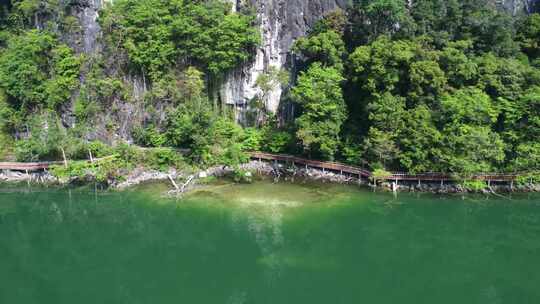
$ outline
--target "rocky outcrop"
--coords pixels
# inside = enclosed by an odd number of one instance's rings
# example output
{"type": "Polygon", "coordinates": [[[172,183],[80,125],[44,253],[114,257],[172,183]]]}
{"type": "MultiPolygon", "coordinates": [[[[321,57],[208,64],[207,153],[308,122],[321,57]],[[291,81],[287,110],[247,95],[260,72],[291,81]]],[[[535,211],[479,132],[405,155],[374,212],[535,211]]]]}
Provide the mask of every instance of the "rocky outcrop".
{"type": "Polygon", "coordinates": [[[505,10],[511,13],[512,15],[516,15],[524,13],[531,13],[537,11],[537,5],[540,1],[536,0],[494,0],[496,5],[505,10]]]}
{"type": "MultiPolygon", "coordinates": [[[[261,94],[255,83],[259,75],[273,67],[280,69],[287,68],[294,74],[294,60],[290,51],[292,46],[297,38],[304,36],[315,23],[329,13],[349,6],[353,0],[225,0],[232,3],[232,10],[251,9],[255,11],[260,29],[262,42],[255,55],[253,60],[230,72],[220,89],[219,96],[221,101],[235,107],[238,121],[243,121],[250,100],[261,94]]],[[[93,54],[101,52],[99,40],[102,33],[97,21],[100,9],[108,2],[113,2],[113,0],[78,0],[70,2],[70,14],[77,18],[80,28],[77,33],[66,34],[66,38],[79,53],[93,54]]],[[[492,0],[495,5],[516,15],[525,12],[532,12],[536,10],[539,0],[492,0]]],[[[266,107],[269,112],[277,113],[283,93],[281,87],[277,86],[265,97],[266,107]]],[[[126,75],[125,80],[132,84],[134,99],[143,96],[146,86],[139,77],[126,75]]],[[[129,107],[127,117],[119,117],[119,122],[122,126],[120,137],[129,137],[129,126],[125,126],[129,120],[133,120],[133,113],[138,111],[129,107]]]]}
{"type": "MultiPolygon", "coordinates": [[[[222,101],[235,107],[238,120],[244,119],[242,113],[248,106],[249,101],[261,93],[255,84],[257,77],[271,67],[282,68],[291,68],[294,64],[290,52],[292,45],[297,38],[304,36],[315,23],[329,13],[339,9],[344,9],[351,4],[352,0],[229,0],[233,5],[233,10],[239,10],[243,7],[250,6],[256,9],[258,21],[261,29],[262,43],[257,52],[254,60],[231,72],[228,76],[220,91],[220,96],[222,101]]],[[[535,11],[538,0],[492,0],[496,6],[508,11],[514,15],[535,11]]],[[[282,95],[281,87],[275,87],[267,98],[266,108],[269,112],[277,113],[282,95]]]]}
{"type": "MultiPolygon", "coordinates": [[[[255,84],[258,76],[272,67],[280,69],[286,66],[291,66],[292,62],[290,51],[293,44],[296,39],[305,35],[314,24],[325,15],[333,11],[346,8],[350,1],[346,0],[251,0],[243,1],[231,0],[235,10],[248,6],[255,7],[262,37],[262,42],[253,61],[230,73],[222,87],[220,94],[222,101],[239,109],[239,115],[247,106],[248,102],[261,93],[255,84]]],[[[281,87],[276,87],[267,95],[266,107],[269,112],[276,113],[281,99],[282,91],[281,87]]]]}
{"type": "Polygon", "coordinates": [[[63,10],[67,12],[70,17],[74,17],[77,21],[76,24],[71,24],[63,19],[62,26],[58,28],[60,36],[78,53],[93,54],[101,52],[101,45],[99,41],[102,34],[102,32],[98,22],[99,12],[107,2],[111,2],[113,0],[78,0],[65,3],[61,2],[61,7],[57,10],[63,10]]]}
{"type": "Polygon", "coordinates": [[[101,35],[101,29],[97,21],[99,11],[107,0],[87,0],[82,2],[81,10],[78,11],[77,18],[78,18],[82,28],[82,50],[86,53],[94,53],[100,50],[98,39],[101,35]]]}
{"type": "Polygon", "coordinates": [[[19,183],[25,182],[37,184],[54,184],[58,181],[53,175],[48,172],[31,172],[27,173],[15,171],[5,170],[0,170],[0,182],[19,183]]]}

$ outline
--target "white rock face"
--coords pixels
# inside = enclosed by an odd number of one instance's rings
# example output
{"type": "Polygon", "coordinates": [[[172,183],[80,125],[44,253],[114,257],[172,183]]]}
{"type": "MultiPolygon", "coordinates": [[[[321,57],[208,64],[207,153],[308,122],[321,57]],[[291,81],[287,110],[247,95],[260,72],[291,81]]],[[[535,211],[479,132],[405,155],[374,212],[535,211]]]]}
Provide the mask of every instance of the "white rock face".
{"type": "MultiPolygon", "coordinates": [[[[272,68],[282,69],[290,66],[290,49],[297,38],[305,35],[311,26],[325,15],[337,9],[344,8],[349,0],[312,0],[308,1],[302,0],[249,0],[249,4],[242,1],[229,0],[233,5],[234,12],[247,4],[256,9],[257,18],[260,25],[261,39],[261,44],[256,52],[255,59],[242,67],[231,72],[222,86],[220,92],[221,100],[227,104],[234,106],[238,121],[244,121],[244,113],[248,106],[249,101],[261,93],[255,84],[258,76],[272,68]]],[[[277,113],[282,95],[281,87],[276,87],[267,95],[266,110],[272,113],[277,113]]]]}
{"type": "MultiPolygon", "coordinates": [[[[280,39],[280,34],[282,26],[281,20],[279,17],[279,9],[284,1],[280,0],[270,0],[268,1],[257,1],[257,19],[260,24],[261,40],[261,46],[257,49],[254,61],[245,65],[242,67],[231,72],[222,87],[221,92],[221,97],[224,102],[235,107],[238,120],[243,120],[242,116],[243,112],[247,107],[248,102],[262,92],[255,85],[257,78],[271,67],[282,68],[285,63],[282,55],[288,51],[281,48],[280,39]]],[[[276,113],[278,109],[281,96],[281,88],[276,88],[269,93],[268,102],[266,106],[269,112],[276,113]]],[[[237,10],[239,4],[233,0],[229,0],[233,2],[233,10],[237,10]]]]}
{"type": "MultiPolygon", "coordinates": [[[[254,85],[258,77],[273,67],[280,69],[291,69],[294,61],[290,53],[291,48],[297,38],[304,36],[315,23],[324,16],[333,11],[345,8],[350,4],[352,0],[223,0],[231,2],[233,11],[238,11],[245,7],[249,7],[255,10],[261,34],[261,43],[252,61],[235,70],[230,72],[220,89],[219,96],[222,102],[234,107],[238,122],[246,122],[245,115],[250,101],[262,92],[254,85]]],[[[113,4],[115,0],[79,0],[76,14],[82,26],[82,45],[75,47],[79,53],[95,54],[101,51],[99,40],[102,33],[97,20],[99,11],[106,3],[113,4]]],[[[538,8],[539,0],[491,0],[499,7],[515,14],[525,11],[533,11],[534,7],[538,8]]],[[[276,87],[266,97],[266,108],[268,112],[277,113],[279,108],[283,93],[280,87],[276,87]]],[[[146,89],[146,85],[140,77],[126,76],[127,81],[133,84],[135,99],[141,99],[146,89]]],[[[126,127],[123,136],[129,137],[128,122],[134,119],[128,110],[128,116],[120,118],[126,127]]],[[[415,0],[408,0],[411,7],[415,0]]]]}
{"type": "MultiPolygon", "coordinates": [[[[234,106],[238,121],[243,121],[245,111],[248,106],[249,101],[262,92],[254,85],[258,76],[273,66],[279,69],[292,67],[292,60],[290,54],[290,49],[297,38],[305,35],[315,22],[327,14],[338,9],[346,8],[351,2],[350,0],[226,0],[232,3],[234,12],[248,6],[255,8],[260,28],[262,39],[262,43],[253,61],[230,73],[221,88],[220,93],[221,100],[227,104],[234,106]]],[[[531,12],[540,0],[493,0],[495,5],[515,15],[526,12],[531,12]]],[[[282,95],[282,88],[276,88],[268,96],[266,107],[269,112],[277,113],[282,95]]],[[[408,0],[411,8],[415,0],[408,0]]]]}
{"type": "Polygon", "coordinates": [[[82,52],[89,54],[97,53],[101,51],[101,47],[98,42],[99,37],[102,35],[101,29],[97,21],[99,14],[99,10],[107,4],[113,4],[113,0],[85,0],[79,2],[80,8],[77,12],[77,16],[81,25],[83,32],[83,39],[82,52]]]}
{"type": "Polygon", "coordinates": [[[495,0],[495,4],[502,8],[506,10],[513,15],[516,15],[524,13],[529,13],[533,12],[536,7],[538,0],[495,0]]]}

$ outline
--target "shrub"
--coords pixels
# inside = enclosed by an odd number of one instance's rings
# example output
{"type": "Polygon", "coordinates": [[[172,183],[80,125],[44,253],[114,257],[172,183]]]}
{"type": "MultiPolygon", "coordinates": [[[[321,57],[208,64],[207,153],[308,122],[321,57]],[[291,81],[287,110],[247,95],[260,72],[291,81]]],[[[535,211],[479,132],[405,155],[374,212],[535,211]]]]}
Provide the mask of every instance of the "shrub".
{"type": "Polygon", "coordinates": [[[145,159],[145,164],[151,168],[156,170],[165,171],[172,167],[177,168],[181,167],[184,163],[183,158],[178,152],[173,149],[169,148],[154,148],[156,149],[151,149],[149,154],[145,159]]]}
{"type": "Polygon", "coordinates": [[[282,153],[286,151],[289,145],[293,139],[293,137],[290,133],[283,131],[271,130],[266,132],[264,142],[264,150],[274,153],[282,153]]]}
{"type": "Polygon", "coordinates": [[[233,172],[233,180],[238,183],[250,183],[253,181],[252,178],[253,176],[251,172],[247,170],[244,170],[239,168],[235,168],[233,172]]]}
{"type": "Polygon", "coordinates": [[[96,140],[91,142],[87,145],[87,149],[91,152],[94,158],[98,158],[112,155],[114,153],[114,149],[108,145],[96,140]]]}
{"type": "Polygon", "coordinates": [[[148,147],[160,147],[164,146],[167,141],[166,135],[161,133],[155,126],[151,125],[145,128],[139,127],[134,128],[133,132],[133,136],[136,143],[143,146],[148,147]]]}
{"type": "Polygon", "coordinates": [[[117,157],[112,157],[100,161],[92,163],[85,161],[70,161],[67,167],[60,165],[51,166],[50,171],[53,175],[61,180],[66,181],[73,179],[78,179],[82,180],[94,178],[98,182],[104,183],[110,180],[120,178],[120,170],[124,167],[125,163],[117,157]]]}
{"type": "Polygon", "coordinates": [[[532,172],[527,174],[521,175],[518,177],[517,182],[519,185],[523,185],[536,184],[540,183],[540,172],[536,171],[538,172],[532,172]]]}
{"type": "Polygon", "coordinates": [[[0,160],[4,159],[9,153],[11,153],[12,146],[12,142],[11,138],[7,135],[1,133],[1,130],[0,133],[0,160]]]}
{"type": "Polygon", "coordinates": [[[127,168],[134,167],[144,161],[144,153],[140,150],[136,148],[125,143],[121,143],[114,147],[114,152],[119,158],[125,162],[127,168]]]}
{"type": "Polygon", "coordinates": [[[383,169],[375,169],[372,174],[371,179],[374,183],[377,183],[378,181],[382,181],[387,179],[392,176],[392,173],[387,171],[383,169]]]}
{"type": "Polygon", "coordinates": [[[245,129],[244,130],[244,137],[242,142],[242,146],[243,150],[252,151],[257,151],[261,149],[263,138],[263,133],[261,130],[254,128],[247,128],[245,129]]]}
{"type": "Polygon", "coordinates": [[[480,180],[465,180],[461,182],[462,187],[465,189],[476,192],[479,192],[487,188],[487,186],[485,182],[480,180]]]}

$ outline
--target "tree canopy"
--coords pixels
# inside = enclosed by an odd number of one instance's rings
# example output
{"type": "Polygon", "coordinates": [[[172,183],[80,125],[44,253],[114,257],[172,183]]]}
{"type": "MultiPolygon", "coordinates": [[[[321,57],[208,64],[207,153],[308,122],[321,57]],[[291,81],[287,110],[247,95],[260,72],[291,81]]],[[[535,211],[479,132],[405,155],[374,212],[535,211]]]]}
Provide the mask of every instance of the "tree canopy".
{"type": "MultiPolygon", "coordinates": [[[[540,171],[540,14],[510,14],[491,0],[353,0],[347,9],[330,12],[294,43],[288,58],[295,68],[288,70],[266,65],[254,80],[254,98],[234,107],[224,104],[217,95],[226,75],[252,59],[261,37],[254,13],[244,4],[235,12],[227,0],[118,0],[106,5],[98,16],[102,31],[99,54],[77,55],[77,28],[81,28],[71,9],[78,3],[53,0],[14,0],[0,8],[0,138],[16,148],[9,150],[24,159],[53,158],[58,156],[58,146],[71,155],[78,155],[79,147],[97,135],[93,127],[98,126],[111,137],[118,136],[144,146],[166,149],[170,147],[189,150],[191,161],[208,165],[222,163],[233,165],[245,160],[245,150],[261,150],[366,165],[381,172],[395,170],[417,172],[439,171],[465,177],[478,172],[501,171],[540,171]],[[264,110],[269,96],[277,87],[283,91],[283,102],[276,117],[264,110]],[[234,121],[241,117],[244,129],[234,121]]],[[[160,159],[172,159],[163,150],[160,159]]]]}

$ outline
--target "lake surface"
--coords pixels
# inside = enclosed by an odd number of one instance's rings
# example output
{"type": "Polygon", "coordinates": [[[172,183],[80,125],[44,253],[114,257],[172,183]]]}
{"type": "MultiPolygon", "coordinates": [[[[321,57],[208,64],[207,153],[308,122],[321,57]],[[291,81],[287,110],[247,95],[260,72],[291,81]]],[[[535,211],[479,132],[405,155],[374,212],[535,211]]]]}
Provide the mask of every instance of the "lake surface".
{"type": "Polygon", "coordinates": [[[0,188],[0,303],[18,304],[109,303],[222,303],[227,304],[274,303],[415,303],[540,303],[540,196],[519,195],[509,199],[479,196],[438,196],[423,194],[381,194],[344,186],[273,184],[261,182],[249,185],[215,185],[179,201],[162,197],[165,186],[155,185],[124,192],[95,192],[91,189],[63,190],[0,188]]]}

